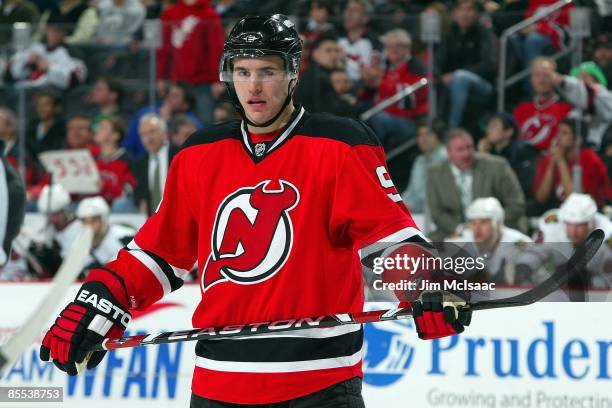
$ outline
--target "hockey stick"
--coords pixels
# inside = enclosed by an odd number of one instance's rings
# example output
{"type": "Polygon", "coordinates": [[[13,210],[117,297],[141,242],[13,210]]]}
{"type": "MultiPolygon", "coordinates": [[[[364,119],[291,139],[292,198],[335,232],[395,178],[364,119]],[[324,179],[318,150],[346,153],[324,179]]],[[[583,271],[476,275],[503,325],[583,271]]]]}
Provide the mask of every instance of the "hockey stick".
{"type": "Polygon", "coordinates": [[[21,354],[24,351],[31,346],[52,314],[62,299],[65,292],[74,281],[84,266],[91,248],[93,237],[93,230],[88,226],[83,226],[83,230],[74,242],[69,256],[65,259],[54,278],[52,287],[49,291],[45,298],[29,318],[26,323],[4,346],[0,348],[0,374],[4,367],[10,367],[21,354]]]}
{"type": "MultiPolygon", "coordinates": [[[[110,350],[133,347],[144,345],[169,343],[185,341],[251,336],[266,333],[276,333],[315,328],[327,328],[351,324],[357,324],[404,319],[412,317],[412,310],[408,308],[393,309],[345,314],[337,314],[314,317],[267,322],[186,330],[156,334],[128,336],[116,339],[106,339],[101,343],[91,348],[90,351],[110,350]]],[[[482,310],[529,305],[547,296],[558,289],[566,283],[570,277],[582,270],[595,254],[603,242],[605,234],[598,228],[590,234],[577,248],[565,265],[539,285],[521,294],[506,299],[482,301],[463,306],[472,310],[482,310]]]]}

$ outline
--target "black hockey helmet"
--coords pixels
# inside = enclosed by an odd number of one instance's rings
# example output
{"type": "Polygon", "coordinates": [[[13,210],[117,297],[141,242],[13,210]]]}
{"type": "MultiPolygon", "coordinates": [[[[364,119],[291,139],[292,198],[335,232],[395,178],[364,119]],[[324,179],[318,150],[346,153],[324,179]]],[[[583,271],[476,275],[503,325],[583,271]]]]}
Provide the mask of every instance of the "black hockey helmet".
{"type": "Polygon", "coordinates": [[[234,105],[248,123],[254,126],[264,127],[274,122],[291,100],[293,89],[290,84],[286,101],[276,116],[264,124],[254,124],[247,119],[236,95],[232,79],[233,59],[237,57],[247,57],[254,58],[272,55],[279,56],[284,62],[285,70],[290,80],[297,80],[302,48],[301,41],[293,23],[287,16],[280,14],[275,14],[270,16],[247,16],[238,21],[230,33],[225,43],[219,69],[220,80],[226,84],[234,105]]]}

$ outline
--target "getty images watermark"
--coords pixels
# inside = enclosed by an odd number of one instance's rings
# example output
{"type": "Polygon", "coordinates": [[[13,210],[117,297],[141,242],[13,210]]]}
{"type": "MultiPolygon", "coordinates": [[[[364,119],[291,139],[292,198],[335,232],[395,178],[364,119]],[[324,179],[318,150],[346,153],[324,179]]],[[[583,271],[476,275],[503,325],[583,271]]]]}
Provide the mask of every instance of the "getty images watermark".
{"type": "Polygon", "coordinates": [[[467,273],[470,277],[475,273],[480,274],[486,270],[486,256],[452,256],[440,257],[425,253],[413,254],[403,253],[401,250],[387,256],[373,257],[372,272],[377,276],[372,282],[372,289],[379,291],[441,291],[490,291],[495,290],[496,282],[477,282],[468,277],[464,279],[457,278],[467,273]],[[453,271],[456,276],[452,279],[439,279],[445,275],[444,271],[453,271]]]}

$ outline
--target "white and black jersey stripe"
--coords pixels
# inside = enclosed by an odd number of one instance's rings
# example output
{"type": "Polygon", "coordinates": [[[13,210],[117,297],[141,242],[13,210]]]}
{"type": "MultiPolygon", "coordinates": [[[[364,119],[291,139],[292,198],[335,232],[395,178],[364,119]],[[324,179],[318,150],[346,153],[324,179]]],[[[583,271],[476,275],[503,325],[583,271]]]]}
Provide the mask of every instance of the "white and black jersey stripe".
{"type": "Polygon", "coordinates": [[[352,366],[360,362],[362,357],[361,353],[363,341],[363,328],[357,324],[327,329],[311,329],[283,334],[253,336],[242,338],[197,341],[196,350],[196,366],[215,371],[253,373],[285,373],[327,369],[352,366]]]}
{"type": "Polygon", "coordinates": [[[153,274],[160,284],[165,295],[178,289],[183,285],[185,275],[189,274],[189,270],[183,269],[172,265],[161,257],[150,251],[143,249],[133,240],[126,246],[129,253],[137,259],[153,274]]]}

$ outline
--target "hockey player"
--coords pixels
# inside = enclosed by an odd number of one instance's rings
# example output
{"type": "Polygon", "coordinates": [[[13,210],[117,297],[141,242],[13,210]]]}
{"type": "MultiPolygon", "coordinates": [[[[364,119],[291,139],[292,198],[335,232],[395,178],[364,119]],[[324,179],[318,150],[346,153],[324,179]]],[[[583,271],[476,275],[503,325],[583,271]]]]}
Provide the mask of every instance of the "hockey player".
{"type": "Polygon", "coordinates": [[[81,230],[81,224],[75,217],[70,208],[71,200],[70,195],[66,189],[59,184],[44,186],[38,198],[37,205],[40,212],[46,215],[46,225],[40,233],[33,237],[30,247],[30,252],[38,261],[40,265],[44,268],[47,275],[53,276],[58,269],[63,259],[69,254],[72,244],[79,234],[81,230]]]}
{"type": "MultiPolygon", "coordinates": [[[[234,120],[194,133],[171,163],[161,204],[115,261],[90,271],[74,302],[68,305],[42,340],[41,359],[52,360],[58,368],[73,376],[77,372],[75,364],[84,360],[89,347],[105,338],[121,336],[130,320],[130,309],[143,310],[183,284],[183,278],[197,260],[202,298],[192,318],[195,327],[242,324],[333,313],[362,311],[363,291],[360,258],[374,254],[377,242],[425,242],[389,177],[382,148],[369,128],[359,122],[324,114],[311,114],[292,104],[302,46],[292,22],[282,15],[245,18],[236,23],[226,42],[219,72],[244,120],[234,120]]],[[[195,346],[197,355],[192,385],[192,407],[217,407],[268,404],[297,400],[296,407],[363,407],[361,392],[363,329],[357,325],[337,328],[306,330],[290,335],[272,335],[250,338],[201,341],[195,346]]],[[[470,313],[457,310],[456,303],[442,307],[442,293],[434,293],[425,300],[412,303],[419,337],[429,339],[455,334],[469,324],[470,313]]],[[[105,352],[93,353],[86,366],[91,369],[101,362],[105,352]]]]}
{"type": "Polygon", "coordinates": [[[94,234],[90,258],[86,261],[86,265],[99,267],[115,259],[119,250],[127,245],[132,239],[134,235],[134,230],[126,226],[109,224],[108,219],[110,212],[110,208],[105,200],[100,196],[83,199],[77,207],[76,215],[82,224],[91,226],[94,234]]]}
{"type": "MultiPolygon", "coordinates": [[[[612,224],[606,216],[597,212],[597,207],[592,197],[586,194],[572,193],[568,197],[558,209],[549,210],[539,219],[538,241],[545,243],[538,255],[541,260],[551,260],[556,265],[562,264],[572,252],[574,246],[581,242],[595,229],[602,229],[606,235],[606,242],[587,265],[587,270],[581,276],[581,280],[572,282],[573,286],[585,288],[612,288],[612,250],[611,246],[612,224]]],[[[533,267],[540,263],[525,258],[524,263],[529,264],[533,267]]]]}
{"type": "Polygon", "coordinates": [[[19,230],[24,218],[25,194],[25,190],[21,179],[8,162],[4,155],[4,141],[0,139],[0,266],[4,265],[9,259],[12,242],[19,230]]]}
{"type": "Polygon", "coordinates": [[[486,266],[489,273],[487,279],[488,281],[503,284],[514,284],[514,261],[523,248],[525,243],[532,242],[531,238],[517,230],[504,226],[504,210],[499,201],[493,197],[475,199],[466,210],[467,225],[461,227],[458,232],[448,237],[445,241],[459,243],[474,243],[477,256],[483,256],[486,260],[486,266]]]}

